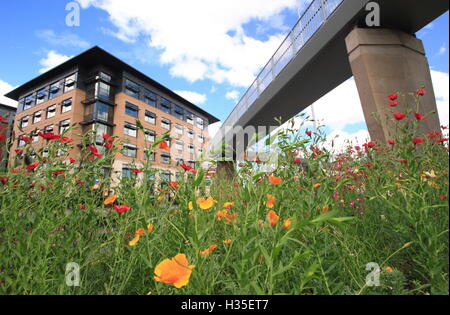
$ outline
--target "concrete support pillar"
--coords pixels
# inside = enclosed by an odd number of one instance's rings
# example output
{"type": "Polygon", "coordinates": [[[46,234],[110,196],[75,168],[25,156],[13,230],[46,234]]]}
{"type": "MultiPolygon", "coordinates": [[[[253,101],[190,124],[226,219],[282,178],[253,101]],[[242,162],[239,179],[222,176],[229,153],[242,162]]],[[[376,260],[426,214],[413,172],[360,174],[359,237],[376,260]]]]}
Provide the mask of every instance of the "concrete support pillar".
{"type": "MultiPolygon", "coordinates": [[[[428,92],[422,99],[418,112],[424,115],[436,110],[436,114],[421,122],[418,135],[433,131],[439,130],[439,119],[437,113],[436,101],[432,83],[429,65],[425,53],[422,41],[411,35],[398,30],[388,29],[368,29],[356,28],[346,37],[346,44],[350,63],[359,94],[369,132],[372,139],[384,142],[388,139],[395,137],[395,129],[389,119],[385,119],[387,114],[391,118],[388,95],[398,92],[405,93],[413,92],[422,87],[428,92]],[[373,113],[377,114],[381,120],[378,121],[373,117],[373,113]]],[[[407,99],[399,99],[399,104],[395,111],[407,112],[408,107],[414,106],[414,113],[416,108],[412,98],[407,99]]]]}

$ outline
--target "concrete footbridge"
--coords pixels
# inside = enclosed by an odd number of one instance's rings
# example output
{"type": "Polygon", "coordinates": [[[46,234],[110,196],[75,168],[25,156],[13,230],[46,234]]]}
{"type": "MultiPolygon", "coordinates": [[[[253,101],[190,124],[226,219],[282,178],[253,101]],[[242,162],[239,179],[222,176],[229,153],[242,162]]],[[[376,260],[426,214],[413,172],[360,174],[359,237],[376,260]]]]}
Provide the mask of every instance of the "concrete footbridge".
{"type": "MultiPolygon", "coordinates": [[[[226,130],[238,126],[244,128],[251,126],[257,128],[263,126],[267,127],[275,125],[274,117],[281,117],[284,123],[348,79],[354,76],[359,93],[370,135],[374,139],[383,141],[390,135],[391,129],[388,122],[378,122],[374,120],[372,113],[383,114],[386,109],[386,95],[397,91],[405,93],[423,86],[427,90],[422,111],[427,112],[437,108],[429,68],[422,42],[413,35],[422,28],[447,11],[449,6],[448,0],[380,0],[376,1],[358,0],[313,0],[252,84],[223,124],[216,136],[211,142],[211,148],[217,148],[225,142],[235,148],[239,140],[229,143],[226,130]]],[[[426,121],[424,131],[433,129],[440,124],[437,117],[426,121]]]]}

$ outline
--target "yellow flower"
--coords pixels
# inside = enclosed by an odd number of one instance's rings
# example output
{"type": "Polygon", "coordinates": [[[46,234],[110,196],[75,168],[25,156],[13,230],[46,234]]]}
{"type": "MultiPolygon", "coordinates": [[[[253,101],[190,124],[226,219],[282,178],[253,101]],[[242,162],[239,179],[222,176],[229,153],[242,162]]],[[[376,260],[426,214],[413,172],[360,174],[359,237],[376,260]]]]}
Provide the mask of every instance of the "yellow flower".
{"type": "Polygon", "coordinates": [[[388,267],[385,268],[385,271],[389,272],[393,272],[393,269],[392,268],[388,266],[388,267]]]}
{"type": "Polygon", "coordinates": [[[293,219],[289,218],[288,219],[284,221],[283,226],[283,228],[288,229],[290,229],[291,228],[292,220],[293,219]]]}
{"type": "Polygon", "coordinates": [[[163,201],[164,200],[164,196],[160,196],[156,199],[159,201],[163,201]]]}
{"type": "Polygon", "coordinates": [[[218,245],[214,244],[212,245],[208,248],[203,251],[200,252],[200,255],[208,255],[214,251],[217,246],[218,245]]]}
{"type": "Polygon", "coordinates": [[[213,207],[214,203],[218,202],[211,197],[207,197],[209,198],[198,198],[196,202],[202,210],[208,210],[213,207]]]}
{"type": "Polygon", "coordinates": [[[225,202],[224,204],[224,208],[228,209],[234,206],[234,203],[232,202],[225,202]]]}
{"type": "Polygon", "coordinates": [[[189,281],[192,271],[195,267],[195,265],[189,265],[185,254],[179,254],[171,259],[167,259],[163,260],[160,264],[156,266],[154,272],[155,276],[154,277],[155,281],[162,282],[168,284],[173,284],[176,288],[180,288],[187,285],[189,281]]]}
{"type": "Polygon", "coordinates": [[[232,240],[228,239],[227,240],[223,240],[223,244],[228,245],[232,243],[232,240]]]}
{"type": "Polygon", "coordinates": [[[314,183],[313,189],[315,189],[315,190],[319,188],[321,185],[320,183],[316,183],[315,185],[314,183]]]}
{"type": "Polygon", "coordinates": [[[191,200],[188,204],[188,208],[189,210],[193,210],[193,204],[191,200]]]}
{"type": "Polygon", "coordinates": [[[270,209],[274,208],[274,203],[276,202],[276,198],[273,196],[269,194],[267,194],[267,197],[268,201],[266,203],[266,207],[268,207],[270,209]]]}
{"type": "Polygon", "coordinates": [[[148,233],[151,233],[152,232],[154,227],[153,224],[148,224],[147,229],[148,233]]]}
{"type": "Polygon", "coordinates": [[[138,236],[137,234],[134,239],[129,242],[129,246],[135,246],[138,242],[140,238],[139,234],[138,236]]]}

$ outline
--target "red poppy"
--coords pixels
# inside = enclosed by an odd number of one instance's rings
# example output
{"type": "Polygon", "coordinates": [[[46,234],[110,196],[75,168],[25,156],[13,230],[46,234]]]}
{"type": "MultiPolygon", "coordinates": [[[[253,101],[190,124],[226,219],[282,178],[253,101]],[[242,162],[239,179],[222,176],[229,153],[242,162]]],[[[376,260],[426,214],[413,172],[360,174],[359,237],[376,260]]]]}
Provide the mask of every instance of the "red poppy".
{"type": "Polygon", "coordinates": [[[18,155],[22,155],[23,154],[23,150],[15,149],[16,154],[18,155]]]}
{"type": "Polygon", "coordinates": [[[114,208],[117,212],[121,214],[130,210],[131,210],[131,208],[125,205],[119,205],[121,206],[114,205],[114,208]]]}
{"type": "Polygon", "coordinates": [[[444,138],[436,140],[433,142],[437,143],[441,143],[449,141],[449,139],[447,138],[444,138]]]}
{"type": "Polygon", "coordinates": [[[441,137],[442,133],[440,132],[430,132],[429,131],[428,136],[429,139],[441,137]]]}
{"type": "Polygon", "coordinates": [[[82,204],[79,205],[80,209],[81,210],[85,210],[86,208],[86,206],[82,204]]]}
{"type": "Polygon", "coordinates": [[[38,162],[27,166],[26,169],[29,170],[34,170],[38,167],[40,163],[38,162]]]}
{"type": "Polygon", "coordinates": [[[365,144],[362,145],[365,147],[373,148],[377,146],[376,145],[374,142],[369,142],[365,144]]]}
{"type": "Polygon", "coordinates": [[[388,96],[391,101],[394,101],[398,99],[398,94],[394,93],[395,94],[391,94],[388,96]]]}
{"type": "Polygon", "coordinates": [[[296,164],[301,164],[302,160],[299,158],[295,158],[297,159],[292,159],[293,163],[296,164]]]}
{"type": "Polygon", "coordinates": [[[159,145],[159,148],[162,149],[168,149],[169,147],[167,142],[166,141],[162,141],[159,145]]]}
{"type": "Polygon", "coordinates": [[[184,163],[179,166],[181,167],[186,171],[190,171],[194,174],[198,173],[197,172],[195,169],[189,166],[184,163]]]}
{"type": "Polygon", "coordinates": [[[393,145],[395,145],[395,141],[393,140],[388,140],[388,144],[393,145]]]}
{"type": "Polygon", "coordinates": [[[98,149],[94,146],[90,144],[89,147],[90,150],[93,155],[99,158],[102,158],[102,156],[103,155],[99,154],[98,149]]]}
{"type": "Polygon", "coordinates": [[[375,166],[371,163],[365,163],[365,167],[366,166],[370,168],[374,167],[375,166]]]}
{"type": "Polygon", "coordinates": [[[389,106],[394,107],[396,107],[398,104],[398,102],[396,101],[390,101],[389,106]]]}
{"type": "Polygon", "coordinates": [[[67,137],[62,137],[60,140],[61,143],[70,143],[74,142],[74,139],[67,137]]]}
{"type": "Polygon", "coordinates": [[[43,133],[39,132],[38,135],[42,137],[43,139],[51,141],[49,140],[55,140],[60,139],[60,136],[58,135],[53,134],[55,133],[50,132],[42,134],[43,133]]]}
{"type": "Polygon", "coordinates": [[[6,118],[1,115],[0,116],[0,121],[4,122],[5,121],[8,119],[6,118]]]}
{"type": "Polygon", "coordinates": [[[447,196],[443,194],[438,197],[442,200],[444,200],[448,197],[447,196]]]}
{"type": "Polygon", "coordinates": [[[77,184],[79,185],[83,185],[86,183],[84,181],[78,180],[77,179],[77,184]]]}
{"type": "Polygon", "coordinates": [[[102,136],[104,140],[105,141],[112,142],[114,141],[114,137],[113,139],[110,135],[106,134],[102,134],[104,135],[102,136]]]}
{"type": "Polygon", "coordinates": [[[107,149],[111,149],[113,145],[111,144],[113,143],[107,142],[105,145],[105,146],[107,149]]]}
{"type": "Polygon", "coordinates": [[[20,172],[16,169],[14,169],[10,171],[13,172],[11,173],[17,174],[20,172]]]}
{"type": "Polygon", "coordinates": [[[306,131],[306,133],[310,138],[312,136],[312,132],[310,131],[306,131]]]}
{"type": "Polygon", "coordinates": [[[137,169],[131,169],[130,171],[136,174],[142,173],[142,171],[137,169]]]}
{"type": "Polygon", "coordinates": [[[427,117],[424,116],[419,113],[415,113],[414,116],[417,120],[423,120],[427,118],[427,117]]]}
{"type": "Polygon", "coordinates": [[[360,151],[361,149],[361,147],[357,146],[356,146],[353,148],[357,151],[360,151]]]}
{"type": "Polygon", "coordinates": [[[426,93],[427,92],[423,89],[418,89],[416,93],[418,96],[424,96],[426,93]]]}
{"type": "Polygon", "coordinates": [[[406,116],[404,113],[403,113],[400,112],[393,115],[393,117],[397,120],[402,120],[407,117],[406,116]]]}
{"type": "Polygon", "coordinates": [[[8,177],[1,177],[0,179],[3,184],[6,184],[8,180],[8,177]]]}
{"type": "Polygon", "coordinates": [[[418,138],[413,138],[412,142],[416,145],[425,142],[425,140],[418,138]]]}
{"type": "Polygon", "coordinates": [[[407,165],[408,163],[408,161],[404,159],[400,159],[399,161],[403,164],[407,165]]]}
{"type": "Polygon", "coordinates": [[[169,184],[168,185],[173,188],[177,190],[179,189],[177,182],[169,182],[169,184]]]}
{"type": "Polygon", "coordinates": [[[6,137],[0,135],[0,141],[2,141],[6,139],[6,137]]]}
{"type": "Polygon", "coordinates": [[[24,136],[21,136],[21,138],[24,142],[29,143],[33,142],[32,141],[32,139],[28,137],[24,136]]]}
{"type": "Polygon", "coordinates": [[[76,160],[72,158],[69,158],[70,163],[73,164],[77,161],[76,160]]]}
{"type": "Polygon", "coordinates": [[[449,128],[447,127],[442,125],[439,127],[443,130],[445,130],[449,128]]]}
{"type": "Polygon", "coordinates": [[[51,173],[56,176],[61,175],[65,173],[65,171],[59,171],[51,173]]]}

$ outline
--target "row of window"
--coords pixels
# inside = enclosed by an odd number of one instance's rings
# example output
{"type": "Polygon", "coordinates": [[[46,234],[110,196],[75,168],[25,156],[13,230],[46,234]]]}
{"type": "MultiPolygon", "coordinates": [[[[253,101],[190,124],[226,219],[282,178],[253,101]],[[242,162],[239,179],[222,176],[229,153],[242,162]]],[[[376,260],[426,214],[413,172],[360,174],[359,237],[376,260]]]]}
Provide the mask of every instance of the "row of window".
{"type": "MultiPolygon", "coordinates": [[[[137,138],[137,133],[138,127],[132,123],[126,122],[124,124],[124,134],[130,137],[137,138]]],[[[145,129],[145,136],[147,141],[151,142],[155,142],[156,133],[151,130],[145,129]]],[[[161,121],[161,127],[164,129],[170,130],[171,122],[168,120],[163,118],[161,121]]],[[[175,130],[178,135],[183,135],[184,131],[184,127],[177,124],[175,130]]],[[[188,139],[195,139],[195,134],[193,130],[188,130],[188,139]]],[[[205,143],[205,137],[201,134],[197,136],[199,143],[205,143]]]]}
{"type": "Polygon", "coordinates": [[[19,111],[29,109],[37,105],[41,104],[58,96],[64,93],[71,91],[76,88],[77,73],[74,73],[63,80],[53,83],[48,86],[41,89],[36,92],[29,95],[19,100],[19,111]]]}
{"type": "MultiPolygon", "coordinates": [[[[137,158],[137,153],[138,149],[137,146],[133,145],[134,144],[125,143],[123,146],[122,154],[127,157],[133,158],[137,158]]],[[[167,164],[167,165],[171,164],[171,158],[170,154],[163,152],[160,155],[160,162],[163,164],[167,164]]],[[[149,152],[146,148],[144,151],[144,160],[155,161],[155,152],[149,152]]],[[[191,145],[189,147],[189,153],[195,154],[195,146],[191,145]]],[[[175,160],[177,164],[182,164],[184,160],[180,157],[177,157],[175,160]]],[[[200,152],[204,151],[201,149],[199,149],[199,153],[200,152]]]]}
{"type": "MultiPolygon", "coordinates": [[[[170,172],[168,171],[163,171],[159,173],[159,177],[162,183],[166,183],[171,182],[174,177],[176,181],[182,181],[183,177],[183,174],[179,172],[176,173],[175,176],[170,172]]],[[[122,167],[122,172],[121,174],[122,178],[128,178],[133,179],[137,178],[135,173],[131,171],[131,167],[127,164],[123,164],[122,167]]],[[[153,175],[149,178],[150,181],[154,181],[157,179],[156,178],[155,174],[151,174],[153,175]]]]}
{"type": "MultiPolygon", "coordinates": [[[[125,80],[124,92],[128,95],[140,100],[142,100],[146,103],[167,113],[172,115],[181,120],[184,120],[192,125],[196,124],[198,128],[203,130],[205,127],[205,122],[202,118],[193,116],[194,114],[180,106],[172,103],[164,97],[160,96],[153,92],[145,88],[141,88],[138,84],[126,78],[125,80]]],[[[134,104],[133,106],[137,108],[134,104]]]]}
{"type": "MultiPolygon", "coordinates": [[[[56,116],[57,106],[58,105],[52,105],[45,109],[45,115],[46,119],[52,118],[56,116]]],[[[72,107],[72,100],[71,98],[66,100],[61,103],[61,114],[71,111],[72,107]]],[[[38,112],[34,112],[31,116],[31,123],[34,124],[38,123],[42,121],[43,111],[36,111],[38,112]]],[[[30,124],[30,116],[24,116],[24,117],[20,119],[19,123],[21,128],[25,128],[29,126],[30,124]]]]}
{"type": "MultiPolygon", "coordinates": [[[[63,134],[64,132],[70,128],[70,121],[69,119],[61,121],[58,125],[59,133],[59,134],[63,134]]],[[[42,130],[35,129],[29,136],[32,140],[33,143],[38,143],[39,139],[38,133],[42,130]]],[[[53,133],[55,128],[54,125],[47,125],[42,131],[43,133],[47,133],[51,132],[53,133]]],[[[25,146],[26,144],[24,140],[22,140],[22,136],[26,136],[27,135],[23,135],[18,137],[18,146],[19,148],[25,146]]]]}

